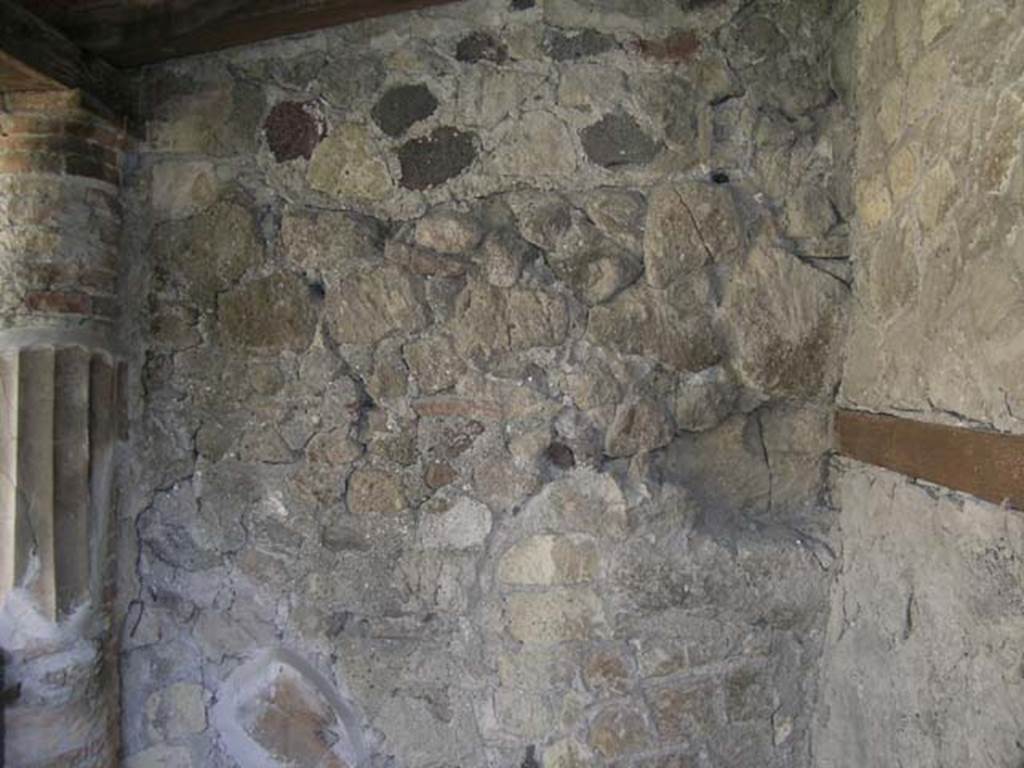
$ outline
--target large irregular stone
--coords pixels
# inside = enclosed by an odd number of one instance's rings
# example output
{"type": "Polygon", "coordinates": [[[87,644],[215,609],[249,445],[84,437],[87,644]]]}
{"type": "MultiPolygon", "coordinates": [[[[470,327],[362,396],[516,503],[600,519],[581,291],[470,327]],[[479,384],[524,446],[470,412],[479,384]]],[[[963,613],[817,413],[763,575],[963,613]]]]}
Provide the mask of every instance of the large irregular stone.
{"type": "Polygon", "coordinates": [[[831,390],[838,375],[835,348],[842,328],[844,289],[838,280],[805,264],[795,257],[776,248],[760,245],[752,250],[745,265],[733,275],[727,286],[722,309],[735,336],[735,369],[746,384],[768,395],[795,397],[813,397],[831,390]]]}
{"type": "Polygon", "coordinates": [[[353,123],[346,123],[334,127],[331,132],[316,148],[309,163],[307,178],[311,188],[342,200],[371,201],[380,200],[392,190],[393,184],[387,165],[378,147],[364,126],[353,123]]]}
{"type": "Polygon", "coordinates": [[[494,168],[497,173],[504,175],[530,178],[560,176],[573,173],[576,168],[576,156],[571,134],[563,121],[549,112],[536,110],[525,113],[518,120],[510,121],[507,130],[502,136],[494,157],[494,168]]]}
{"type": "Polygon", "coordinates": [[[593,538],[581,535],[541,535],[529,538],[513,546],[501,559],[498,570],[498,576],[504,583],[522,585],[547,585],[580,583],[589,581],[597,576],[600,564],[599,554],[593,538]]]}
{"type": "Polygon", "coordinates": [[[627,165],[642,165],[648,163],[656,157],[660,150],[659,146],[640,126],[633,116],[621,112],[616,112],[607,115],[581,131],[580,136],[584,151],[591,162],[602,167],[611,168],[627,165]]]}
{"type": "Polygon", "coordinates": [[[520,289],[513,289],[507,293],[507,319],[509,344],[512,350],[530,349],[536,347],[554,347],[563,342],[568,334],[569,315],[565,300],[559,295],[543,291],[520,289]]]}
{"type": "Polygon", "coordinates": [[[588,217],[604,234],[632,251],[639,251],[643,243],[647,202],[641,193],[613,188],[603,188],[588,193],[583,200],[583,207],[588,217]]]}
{"type": "Polygon", "coordinates": [[[404,346],[403,351],[404,358],[412,378],[417,384],[420,394],[431,394],[450,389],[454,386],[465,369],[465,363],[456,352],[451,339],[446,336],[424,336],[404,346]]]}
{"type": "Polygon", "coordinates": [[[572,210],[569,216],[568,225],[559,233],[549,229],[549,235],[555,238],[555,247],[547,255],[547,262],[557,276],[568,283],[586,304],[598,304],[609,300],[638,278],[642,270],[640,260],[628,250],[600,232],[580,211],[572,210]]]}
{"type": "Polygon", "coordinates": [[[492,362],[509,350],[522,350],[538,347],[554,347],[564,341],[568,333],[569,321],[568,307],[563,297],[550,292],[516,289],[504,292],[486,283],[470,281],[457,300],[452,331],[456,347],[462,355],[479,363],[492,362]]]}
{"type": "Polygon", "coordinates": [[[593,721],[590,731],[590,744],[593,749],[607,759],[613,759],[644,750],[651,743],[653,735],[642,712],[632,704],[614,704],[603,709],[593,721]]]}
{"type": "Polygon", "coordinates": [[[392,137],[398,137],[414,124],[432,115],[437,108],[438,102],[427,86],[422,84],[410,84],[389,88],[381,97],[371,111],[372,119],[384,133],[392,137]]]}
{"type": "Polygon", "coordinates": [[[401,167],[401,186],[412,190],[423,190],[442,184],[467,170],[476,158],[477,154],[475,135],[448,126],[437,128],[426,136],[408,141],[398,149],[398,156],[401,167]]]}
{"type": "Polygon", "coordinates": [[[419,535],[422,546],[429,548],[435,548],[461,550],[482,546],[490,532],[492,523],[491,514],[487,506],[464,496],[458,500],[450,507],[442,512],[423,511],[419,527],[419,535]]]}
{"type": "Polygon", "coordinates": [[[201,302],[211,302],[218,293],[234,285],[252,267],[262,262],[265,254],[265,245],[253,211],[238,200],[223,198],[190,221],[183,233],[175,237],[175,232],[182,232],[177,225],[174,232],[159,227],[155,237],[158,254],[168,253],[168,269],[183,280],[190,295],[201,302]]]}
{"type": "Polygon", "coordinates": [[[416,224],[415,237],[417,245],[445,254],[463,254],[475,248],[479,243],[483,235],[482,229],[476,219],[465,213],[443,209],[435,211],[420,219],[416,224]]]}
{"type": "Polygon", "coordinates": [[[616,481],[610,475],[597,472],[589,468],[577,467],[558,480],[545,485],[542,491],[529,501],[521,513],[524,519],[533,521],[549,530],[578,533],[585,533],[612,539],[623,538],[627,529],[627,507],[623,493],[616,481]]]}
{"type": "Polygon", "coordinates": [[[373,344],[390,335],[411,333],[424,329],[428,320],[428,315],[420,297],[421,288],[411,275],[396,266],[385,265],[379,267],[354,273],[328,292],[325,313],[329,331],[337,341],[354,344],[373,344]]]}
{"type": "Polygon", "coordinates": [[[317,313],[308,285],[301,278],[288,273],[278,273],[242,285],[221,296],[218,311],[221,331],[228,342],[255,349],[279,350],[286,349],[300,351],[309,347],[316,329],[317,313]]]}
{"type": "Polygon", "coordinates": [[[333,106],[350,111],[354,106],[361,105],[378,96],[387,76],[387,70],[378,57],[363,50],[360,54],[335,57],[319,72],[318,77],[325,100],[333,106]]]}
{"type": "Polygon", "coordinates": [[[357,515],[381,515],[396,514],[405,510],[407,505],[402,489],[400,480],[394,473],[383,470],[365,467],[355,470],[349,478],[346,499],[349,511],[357,515]]]}
{"type": "Polygon", "coordinates": [[[152,740],[169,740],[174,741],[197,734],[205,730],[207,726],[206,693],[201,685],[194,683],[175,683],[151,695],[147,700],[145,710],[148,732],[152,740]]]}
{"type": "Polygon", "coordinates": [[[487,235],[480,250],[480,257],[487,281],[492,285],[502,288],[509,288],[517,282],[525,266],[536,258],[536,252],[527,242],[510,229],[501,229],[487,235]]]}
{"type": "Polygon", "coordinates": [[[715,690],[713,684],[699,683],[661,688],[653,693],[652,702],[653,717],[660,733],[674,741],[694,737],[694,735],[709,735],[715,730],[715,690]]]}
{"type": "Polygon", "coordinates": [[[707,286],[689,286],[683,289],[659,291],[642,284],[629,287],[607,304],[591,309],[586,337],[595,344],[605,346],[624,354],[648,356],[672,368],[682,371],[697,371],[715,365],[719,360],[720,352],[710,320],[710,299],[707,286]]]}
{"type": "Polygon", "coordinates": [[[665,404],[649,397],[645,397],[619,405],[607,433],[605,444],[605,454],[611,457],[624,457],[661,448],[670,442],[675,432],[675,426],[671,414],[665,404]]]}
{"type": "Polygon", "coordinates": [[[671,405],[672,413],[678,429],[696,432],[705,431],[718,425],[732,412],[739,395],[738,387],[729,371],[717,366],[691,375],[681,375],[677,383],[671,405]]]}
{"type": "Polygon", "coordinates": [[[727,191],[718,186],[703,184],[692,184],[680,186],[661,186],[650,195],[645,231],[644,246],[645,275],[649,284],[661,289],[677,281],[685,281],[690,274],[702,268],[710,261],[730,263],[739,255],[742,239],[735,207],[727,191]]]}
{"type": "Polygon", "coordinates": [[[517,641],[529,644],[545,644],[577,640],[599,639],[606,631],[603,609],[596,594],[588,589],[564,588],[540,593],[514,593],[507,598],[507,612],[510,636],[517,641]]]}
{"type": "Polygon", "coordinates": [[[657,460],[665,481],[684,487],[702,512],[706,523],[713,529],[716,524],[729,522],[738,515],[763,514],[769,509],[771,481],[758,418],[739,415],[731,418],[712,430],[700,433],[680,434],[657,460]]]}
{"type": "Polygon", "coordinates": [[[382,239],[380,223],[371,218],[341,211],[294,209],[286,212],[282,219],[278,246],[289,265],[301,269],[311,276],[322,277],[342,272],[351,264],[356,264],[363,260],[372,261],[378,259],[382,251],[382,239]]]}

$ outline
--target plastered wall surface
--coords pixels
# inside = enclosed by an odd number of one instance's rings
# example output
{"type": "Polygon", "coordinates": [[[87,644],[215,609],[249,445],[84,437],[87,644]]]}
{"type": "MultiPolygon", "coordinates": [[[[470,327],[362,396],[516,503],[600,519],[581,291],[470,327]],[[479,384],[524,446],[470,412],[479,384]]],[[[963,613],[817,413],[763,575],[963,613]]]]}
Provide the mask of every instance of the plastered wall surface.
{"type": "MultiPolygon", "coordinates": [[[[855,278],[840,403],[852,407],[1019,433],[1021,301],[1022,98],[1024,94],[1024,9],[1012,2],[862,2],[859,11],[857,97],[856,216],[852,239],[855,278]]],[[[1003,766],[1021,763],[1021,661],[1019,647],[1024,587],[1020,514],[851,462],[835,466],[833,496],[840,513],[834,539],[843,545],[836,576],[813,744],[816,766],[1003,766]]]]}
{"type": "Polygon", "coordinates": [[[147,71],[147,138],[125,178],[125,310],[143,330],[132,363],[141,383],[132,400],[134,458],[121,508],[122,713],[126,765],[140,766],[810,766],[810,723],[836,550],[823,474],[849,289],[852,27],[848,10],[825,2],[480,0],[166,65],[147,71]]]}

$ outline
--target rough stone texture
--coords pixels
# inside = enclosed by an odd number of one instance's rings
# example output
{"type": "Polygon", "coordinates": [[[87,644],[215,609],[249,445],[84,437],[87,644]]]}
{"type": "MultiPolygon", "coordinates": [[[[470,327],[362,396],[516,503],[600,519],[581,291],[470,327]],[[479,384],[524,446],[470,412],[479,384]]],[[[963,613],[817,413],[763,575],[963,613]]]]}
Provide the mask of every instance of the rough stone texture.
{"type": "Polygon", "coordinates": [[[386,164],[368,131],[361,124],[350,123],[336,126],[314,151],[308,167],[308,180],[310,188],[343,200],[370,201],[377,200],[385,196],[392,186],[392,181],[386,164]]]}
{"type": "Polygon", "coordinates": [[[222,330],[228,343],[250,348],[277,349],[287,348],[300,351],[309,346],[315,330],[317,314],[314,305],[314,298],[305,282],[293,275],[277,274],[248,283],[224,294],[219,303],[218,312],[222,330]]]}
{"type": "Polygon", "coordinates": [[[473,0],[155,67],[146,77],[171,84],[153,107],[161,142],[140,146],[125,238],[136,312],[150,332],[132,365],[142,384],[132,397],[133,479],[122,511],[124,751],[135,762],[174,760],[216,768],[250,765],[326,764],[340,733],[361,737],[371,766],[809,767],[810,724],[831,565],[820,418],[829,406],[846,288],[820,262],[849,280],[845,222],[853,215],[846,163],[852,143],[844,105],[833,98],[827,60],[835,25],[821,3],[794,12],[789,2],[556,0],[536,4],[473,0]],[[273,104],[316,104],[328,132],[310,152],[279,163],[263,127],[273,104]],[[169,734],[147,726],[146,701],[175,685],[202,687],[206,727],[169,734]],[[210,81],[248,105],[230,126],[198,121],[179,102],[210,81]]]}

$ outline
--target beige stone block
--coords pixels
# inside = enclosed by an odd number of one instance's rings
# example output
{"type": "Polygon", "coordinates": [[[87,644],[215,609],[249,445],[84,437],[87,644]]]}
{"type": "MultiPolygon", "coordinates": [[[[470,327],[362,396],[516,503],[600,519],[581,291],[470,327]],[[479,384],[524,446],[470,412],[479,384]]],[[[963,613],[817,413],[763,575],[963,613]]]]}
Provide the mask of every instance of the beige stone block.
{"type": "Polygon", "coordinates": [[[583,589],[560,589],[542,593],[516,593],[507,598],[507,613],[509,632],[514,639],[529,644],[553,643],[599,637],[605,633],[606,625],[601,603],[594,591],[583,589]]]}
{"type": "Polygon", "coordinates": [[[513,121],[508,121],[508,127],[498,139],[499,144],[493,160],[494,170],[500,174],[514,176],[537,177],[561,176],[575,171],[577,163],[574,141],[567,127],[558,117],[542,111],[532,111],[513,121]]]}
{"type": "Polygon", "coordinates": [[[930,111],[938,106],[950,88],[952,80],[950,53],[944,50],[932,50],[917,61],[910,70],[906,100],[906,117],[908,125],[912,125],[930,111]]]}
{"type": "Polygon", "coordinates": [[[184,747],[158,746],[134,754],[125,758],[124,768],[193,768],[193,764],[189,750],[184,747]]]}
{"type": "Polygon", "coordinates": [[[875,41],[884,29],[887,23],[889,14],[890,0],[866,0],[860,4],[861,21],[860,30],[860,47],[865,48],[875,41]]]}
{"type": "Polygon", "coordinates": [[[895,77],[882,87],[879,96],[878,110],[876,116],[876,120],[880,131],[887,143],[891,144],[900,137],[902,125],[902,113],[904,98],[904,84],[902,78],[895,77]]]}
{"type": "Polygon", "coordinates": [[[927,233],[940,224],[942,219],[952,206],[957,188],[957,179],[948,161],[943,159],[929,171],[923,181],[920,195],[918,199],[918,217],[923,230],[927,233]]]}
{"type": "Polygon", "coordinates": [[[406,504],[399,479],[393,473],[371,468],[361,468],[353,472],[348,482],[347,501],[350,513],[363,515],[386,514],[397,514],[405,509],[406,504]]]}
{"type": "Polygon", "coordinates": [[[600,559],[595,543],[590,537],[579,535],[541,535],[532,537],[515,545],[502,557],[498,570],[499,577],[504,583],[544,585],[579,583],[592,580],[599,573],[600,559]]]}
{"type": "Polygon", "coordinates": [[[562,739],[545,748],[543,754],[543,768],[588,768],[593,762],[585,745],[573,739],[562,739]]]}
{"type": "Polygon", "coordinates": [[[924,0],[921,10],[921,40],[924,45],[929,45],[940,35],[954,24],[960,15],[962,10],[961,0],[924,0]]]}
{"type": "Polygon", "coordinates": [[[150,695],[145,704],[147,731],[152,739],[171,741],[199,733],[207,728],[206,698],[204,689],[200,684],[188,683],[176,683],[150,695]]]}
{"type": "Polygon", "coordinates": [[[888,166],[888,173],[889,185],[895,202],[898,203],[907,197],[917,184],[917,153],[914,147],[910,145],[904,145],[893,153],[888,166]]]}
{"type": "Polygon", "coordinates": [[[885,177],[877,175],[866,179],[860,180],[857,185],[856,194],[861,224],[867,230],[875,230],[890,218],[892,211],[892,201],[885,177]]]}
{"type": "Polygon", "coordinates": [[[652,741],[652,732],[643,714],[634,704],[615,704],[607,707],[599,713],[591,724],[589,742],[592,748],[608,760],[644,750],[652,741]]]}
{"type": "Polygon", "coordinates": [[[379,148],[364,126],[353,123],[346,123],[335,127],[328,136],[318,145],[311,158],[307,173],[307,179],[312,189],[343,199],[374,201],[385,197],[393,187],[393,181],[379,148]]]}

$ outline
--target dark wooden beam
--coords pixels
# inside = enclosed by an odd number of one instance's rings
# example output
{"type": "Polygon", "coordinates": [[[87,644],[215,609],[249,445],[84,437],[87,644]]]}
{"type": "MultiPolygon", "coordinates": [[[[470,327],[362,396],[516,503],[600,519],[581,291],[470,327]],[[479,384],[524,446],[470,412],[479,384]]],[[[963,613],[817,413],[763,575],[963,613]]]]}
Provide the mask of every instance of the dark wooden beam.
{"type": "Polygon", "coordinates": [[[278,37],[303,33],[365,19],[449,3],[455,0],[169,0],[156,4],[124,2],[118,4],[70,6],[47,10],[45,0],[25,0],[32,8],[36,7],[80,45],[103,55],[106,59],[120,67],[135,67],[174,58],[259,42],[278,37]]]}
{"type": "Polygon", "coordinates": [[[1024,436],[920,422],[907,419],[840,409],[835,417],[839,452],[845,456],[967,493],[997,504],[1006,503],[1017,509],[1024,509],[1024,436]]]}
{"type": "Polygon", "coordinates": [[[132,112],[132,102],[122,74],[102,59],[79,48],[53,27],[10,0],[0,0],[0,91],[76,90],[82,94],[86,107],[115,119],[127,118],[132,112]]]}

